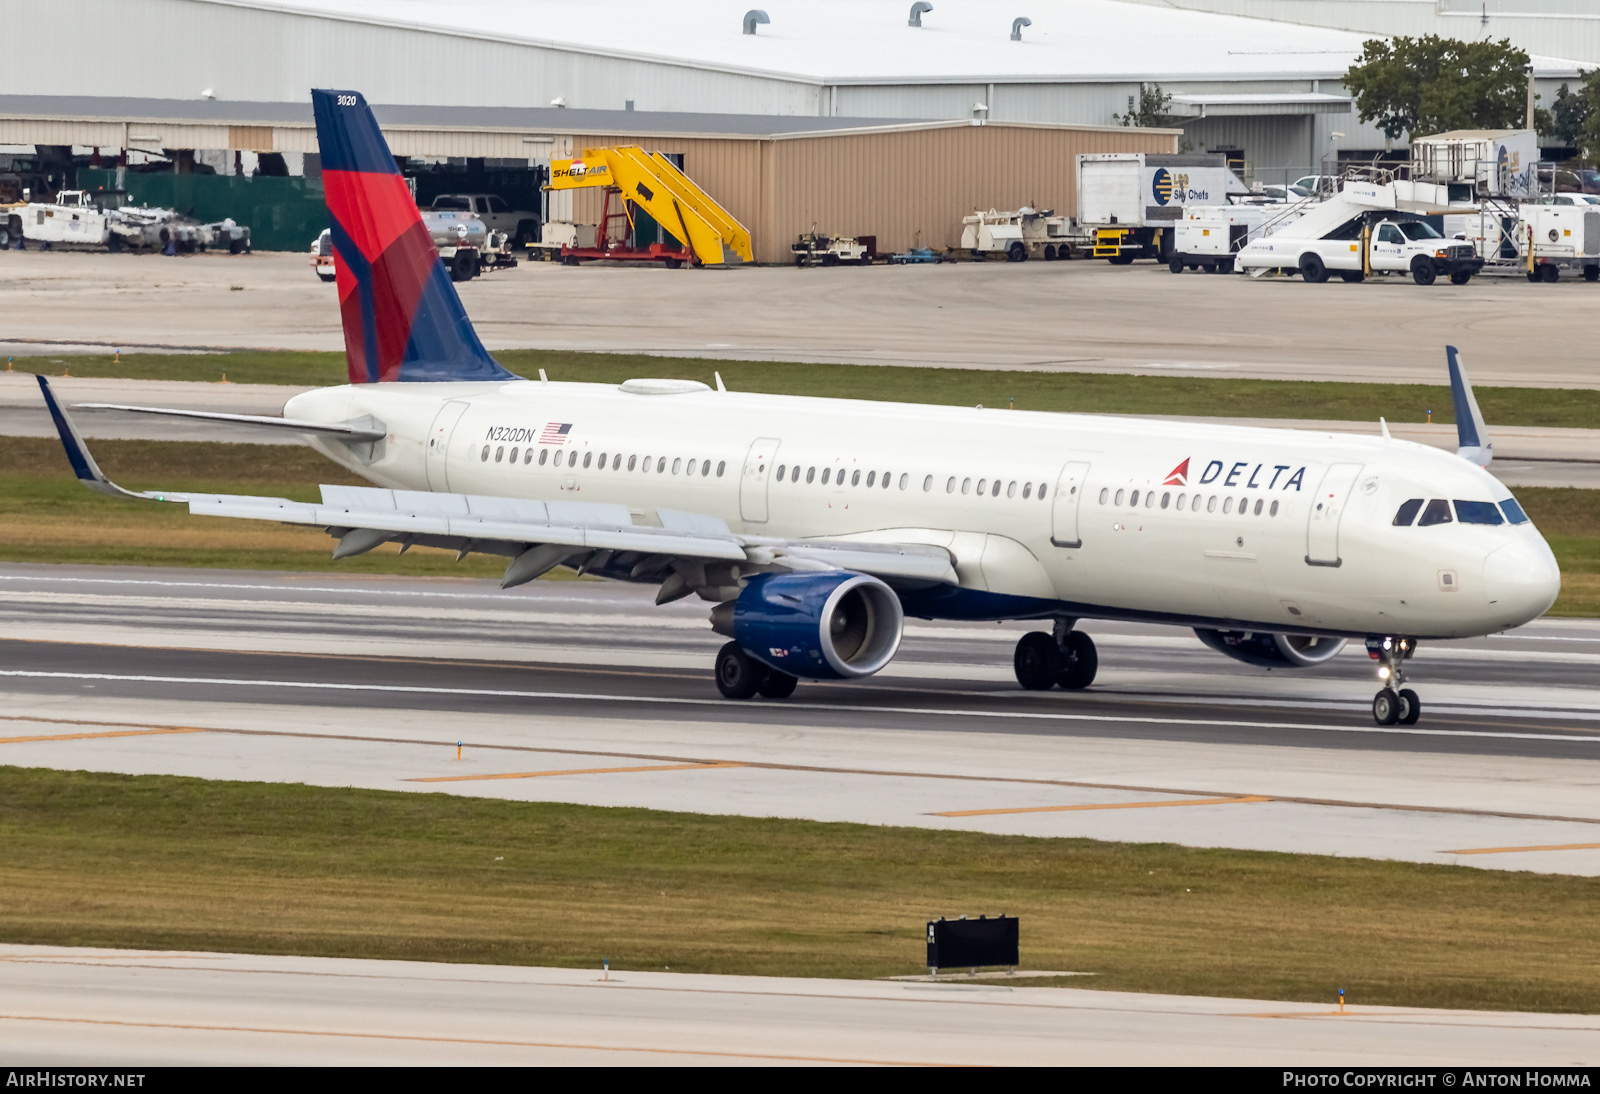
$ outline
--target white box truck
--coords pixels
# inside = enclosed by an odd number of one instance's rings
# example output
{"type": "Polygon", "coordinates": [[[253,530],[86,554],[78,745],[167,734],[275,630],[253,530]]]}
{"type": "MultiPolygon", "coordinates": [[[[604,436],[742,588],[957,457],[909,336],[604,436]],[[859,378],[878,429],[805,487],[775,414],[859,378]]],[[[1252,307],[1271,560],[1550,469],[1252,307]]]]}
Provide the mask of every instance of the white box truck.
{"type": "Polygon", "coordinates": [[[1217,206],[1186,206],[1183,219],[1176,224],[1173,248],[1168,261],[1170,271],[1175,274],[1201,269],[1209,273],[1228,273],[1233,271],[1237,253],[1249,242],[1290,224],[1304,212],[1304,203],[1261,203],[1217,206]]]}
{"type": "Polygon", "coordinates": [[[1248,195],[1248,191],[1221,154],[1087,153],[1077,155],[1077,238],[1097,258],[1105,258],[1114,264],[1127,264],[1140,257],[1169,261],[1175,228],[1187,205],[1218,206],[1228,203],[1230,195],[1248,195]]]}
{"type": "Polygon", "coordinates": [[[1592,282],[1600,279],[1600,207],[1584,202],[1580,204],[1521,204],[1515,230],[1516,242],[1529,280],[1553,283],[1559,280],[1563,269],[1579,270],[1584,279],[1592,282]]]}

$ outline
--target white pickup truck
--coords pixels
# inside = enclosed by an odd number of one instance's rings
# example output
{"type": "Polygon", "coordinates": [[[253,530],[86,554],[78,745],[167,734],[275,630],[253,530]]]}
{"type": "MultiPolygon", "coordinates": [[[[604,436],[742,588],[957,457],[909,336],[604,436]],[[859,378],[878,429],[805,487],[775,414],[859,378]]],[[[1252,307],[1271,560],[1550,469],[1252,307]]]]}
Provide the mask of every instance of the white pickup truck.
{"type": "Polygon", "coordinates": [[[1431,285],[1442,273],[1455,285],[1465,285],[1485,264],[1471,243],[1445,238],[1421,219],[1402,219],[1403,214],[1389,214],[1386,218],[1369,224],[1357,221],[1318,239],[1294,238],[1290,230],[1248,243],[1237,256],[1236,265],[1243,270],[1277,269],[1287,273],[1298,272],[1307,283],[1324,283],[1333,272],[1346,282],[1361,282],[1368,273],[1409,273],[1418,285],[1431,285]]]}

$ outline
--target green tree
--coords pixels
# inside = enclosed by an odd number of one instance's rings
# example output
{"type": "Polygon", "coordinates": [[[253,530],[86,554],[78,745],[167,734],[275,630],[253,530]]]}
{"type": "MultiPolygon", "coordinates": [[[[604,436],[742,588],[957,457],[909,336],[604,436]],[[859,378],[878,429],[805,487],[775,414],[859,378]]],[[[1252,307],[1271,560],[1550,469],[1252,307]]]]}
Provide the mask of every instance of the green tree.
{"type": "Polygon", "coordinates": [[[1564,145],[1576,147],[1580,159],[1590,163],[1600,162],[1600,69],[1582,73],[1582,81],[1575,92],[1565,83],[1558,90],[1550,112],[1551,123],[1548,132],[1552,138],[1564,145]]]}
{"type": "Polygon", "coordinates": [[[1113,114],[1113,119],[1117,124],[1127,127],[1162,128],[1181,128],[1183,117],[1170,113],[1172,96],[1163,92],[1160,84],[1146,84],[1140,83],[1136,107],[1127,114],[1113,114]]]}
{"type": "Polygon", "coordinates": [[[1527,53],[1506,41],[1467,42],[1430,35],[1418,38],[1403,37],[1367,41],[1357,62],[1345,73],[1344,84],[1353,93],[1361,122],[1377,122],[1387,136],[1397,139],[1408,133],[1417,136],[1458,129],[1512,129],[1525,124],[1527,53]]]}

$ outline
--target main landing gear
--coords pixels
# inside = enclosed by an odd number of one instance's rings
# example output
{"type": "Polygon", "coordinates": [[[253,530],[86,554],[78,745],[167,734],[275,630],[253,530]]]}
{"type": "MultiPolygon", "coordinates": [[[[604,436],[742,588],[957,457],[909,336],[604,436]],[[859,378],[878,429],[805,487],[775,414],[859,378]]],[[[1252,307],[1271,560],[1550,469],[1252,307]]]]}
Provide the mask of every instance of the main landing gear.
{"type": "Polygon", "coordinates": [[[1029,690],[1048,690],[1056,685],[1068,691],[1087,688],[1094,680],[1097,670],[1097,654],[1093,641],[1087,634],[1071,629],[1076,620],[1057,619],[1053,633],[1038,631],[1027,633],[1019,640],[1014,655],[1014,670],[1021,686],[1029,690]]]}
{"type": "Polygon", "coordinates": [[[749,699],[759,694],[765,698],[781,699],[789,697],[795,691],[798,681],[796,677],[770,668],[747,655],[736,642],[729,641],[719,650],[715,662],[715,672],[718,689],[724,697],[731,699],[749,699]]]}
{"type": "Polygon", "coordinates": [[[1370,658],[1380,661],[1378,676],[1383,685],[1373,700],[1372,711],[1375,722],[1380,725],[1411,725],[1417,723],[1421,710],[1420,699],[1412,689],[1398,686],[1407,682],[1403,663],[1414,655],[1416,644],[1413,639],[1395,636],[1367,639],[1366,644],[1370,658]]]}

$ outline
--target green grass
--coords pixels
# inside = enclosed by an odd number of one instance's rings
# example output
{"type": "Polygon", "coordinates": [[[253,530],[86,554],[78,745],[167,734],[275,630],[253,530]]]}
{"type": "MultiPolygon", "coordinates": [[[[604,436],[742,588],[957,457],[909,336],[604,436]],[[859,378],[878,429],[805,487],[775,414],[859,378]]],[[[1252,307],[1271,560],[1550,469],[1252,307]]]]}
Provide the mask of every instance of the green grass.
{"type": "MultiPolygon", "coordinates": [[[[1370,421],[1422,422],[1431,408],[1434,422],[1454,422],[1452,404],[1447,386],[1032,372],[856,365],[723,361],[699,358],[513,349],[495,354],[509,369],[532,378],[544,367],[551,379],[611,383],[638,376],[672,376],[711,381],[718,370],[729,387],[744,391],[959,405],[1011,406],[1049,411],[1370,421]]],[[[235,382],[322,386],[346,383],[344,354],[276,351],[244,351],[228,354],[129,354],[116,361],[109,357],[25,358],[26,367],[54,376],[69,368],[74,376],[215,381],[223,375],[235,382]]],[[[1600,427],[1600,390],[1486,387],[1475,389],[1485,419],[1500,426],[1600,427]]]]}
{"type": "MultiPolygon", "coordinates": [[[[108,498],[84,489],[69,472],[58,442],[49,439],[0,437],[0,542],[0,560],[18,562],[94,563],[498,578],[505,566],[503,558],[475,555],[457,564],[452,553],[415,548],[402,558],[393,546],[334,563],[330,557],[332,541],[319,530],[220,518],[191,517],[183,506],[144,504],[108,498]]],[[[131,488],[260,494],[315,501],[317,483],[363,485],[363,481],[305,447],[193,442],[98,441],[93,445],[97,459],[110,477],[131,488]]],[[[1516,493],[1551,544],[1563,571],[1563,591],[1552,615],[1600,617],[1600,491],[1557,488],[1523,488],[1516,493]]],[[[560,568],[550,578],[572,576],[560,568]]]]}
{"type": "Polygon", "coordinates": [[[160,948],[594,967],[606,956],[617,969],[866,978],[917,972],[923,959],[923,924],[931,916],[1007,912],[1021,917],[1024,967],[1096,973],[1063,982],[1075,987],[1332,1002],[1341,987],[1355,1003],[1582,1012],[1600,1011],[1599,880],[1366,860],[604,808],[461,797],[0,767],[0,938],[12,943],[160,948]]]}

